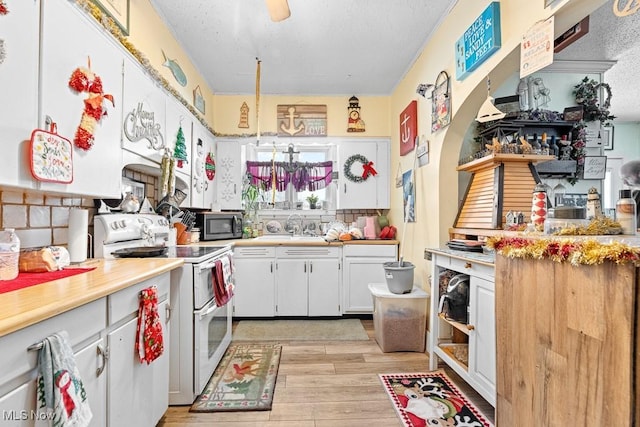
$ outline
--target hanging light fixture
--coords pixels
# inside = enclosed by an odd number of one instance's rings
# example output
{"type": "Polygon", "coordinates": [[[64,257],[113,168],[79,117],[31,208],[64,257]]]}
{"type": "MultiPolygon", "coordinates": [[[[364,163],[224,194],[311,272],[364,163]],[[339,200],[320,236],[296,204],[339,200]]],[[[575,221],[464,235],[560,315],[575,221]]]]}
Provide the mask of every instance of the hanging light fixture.
{"type": "Polygon", "coordinates": [[[284,20],[290,17],[290,11],[289,9],[288,0],[265,0],[267,7],[271,20],[275,22],[279,22],[284,20]]]}
{"type": "Polygon", "coordinates": [[[257,64],[256,73],[256,124],[257,128],[256,135],[256,146],[259,146],[260,142],[260,117],[259,113],[260,105],[260,89],[261,67],[261,61],[256,57],[257,64]]]}
{"type": "Polygon", "coordinates": [[[480,108],[477,115],[476,120],[481,123],[502,119],[506,116],[506,113],[499,110],[494,104],[494,98],[490,96],[490,80],[491,79],[487,78],[487,99],[483,103],[480,108]]]}

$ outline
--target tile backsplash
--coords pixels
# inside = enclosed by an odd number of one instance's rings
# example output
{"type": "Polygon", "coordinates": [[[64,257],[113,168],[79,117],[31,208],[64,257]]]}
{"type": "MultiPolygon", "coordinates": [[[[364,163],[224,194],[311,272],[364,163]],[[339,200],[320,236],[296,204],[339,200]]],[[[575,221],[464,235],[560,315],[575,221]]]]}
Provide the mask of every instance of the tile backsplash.
{"type": "Polygon", "coordinates": [[[50,195],[33,191],[0,189],[1,228],[14,228],[21,241],[21,247],[25,248],[51,245],[64,246],[68,243],[68,228],[69,210],[74,207],[88,209],[91,219],[96,210],[93,199],[89,198],[63,197],[50,195]]]}
{"type": "MultiPolygon", "coordinates": [[[[54,196],[39,191],[0,188],[0,229],[9,228],[14,228],[21,242],[21,248],[39,247],[52,245],[59,246],[66,246],[68,242],[68,232],[69,212],[71,208],[80,208],[89,210],[89,234],[93,236],[93,216],[98,212],[93,198],[54,196]]],[[[156,193],[158,178],[125,168],[122,175],[133,180],[145,183],[145,193],[153,207],[157,202],[156,193]]],[[[92,253],[92,247],[88,252],[92,253]]]]}

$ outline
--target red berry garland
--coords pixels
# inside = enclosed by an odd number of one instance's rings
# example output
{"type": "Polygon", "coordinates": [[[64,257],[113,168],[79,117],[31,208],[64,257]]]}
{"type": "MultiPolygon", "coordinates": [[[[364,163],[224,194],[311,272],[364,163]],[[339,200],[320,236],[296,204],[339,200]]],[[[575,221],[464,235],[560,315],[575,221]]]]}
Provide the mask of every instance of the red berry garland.
{"type": "Polygon", "coordinates": [[[84,92],[88,92],[88,96],[84,103],[84,109],[80,124],[78,127],[73,141],[75,146],[81,149],[86,150],[90,149],[94,142],[94,131],[96,125],[107,112],[103,105],[106,99],[115,107],[113,95],[103,93],[102,80],[89,69],[84,67],[78,67],[72,74],[69,80],[69,87],[73,90],[79,93],[84,92]]]}

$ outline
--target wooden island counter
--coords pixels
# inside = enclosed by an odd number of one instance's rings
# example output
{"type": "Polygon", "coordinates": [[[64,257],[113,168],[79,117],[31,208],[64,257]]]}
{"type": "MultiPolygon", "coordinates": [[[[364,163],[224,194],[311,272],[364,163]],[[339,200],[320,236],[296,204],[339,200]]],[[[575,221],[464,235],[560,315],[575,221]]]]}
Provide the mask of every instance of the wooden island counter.
{"type": "Polygon", "coordinates": [[[615,251],[613,259],[591,265],[576,263],[576,259],[560,261],[551,257],[514,256],[497,250],[495,262],[497,372],[497,390],[496,425],[501,427],[608,426],[625,426],[640,425],[640,403],[638,389],[640,385],[640,333],[640,311],[638,305],[638,261],[619,262],[627,255],[615,251]]]}

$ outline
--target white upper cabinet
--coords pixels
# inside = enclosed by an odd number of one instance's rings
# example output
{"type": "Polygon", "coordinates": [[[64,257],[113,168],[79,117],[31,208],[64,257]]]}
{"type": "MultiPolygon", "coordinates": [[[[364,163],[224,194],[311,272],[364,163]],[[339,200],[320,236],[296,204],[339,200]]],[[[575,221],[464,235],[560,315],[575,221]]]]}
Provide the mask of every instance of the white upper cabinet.
{"type": "Polygon", "coordinates": [[[166,113],[167,94],[146,72],[134,58],[126,57],[124,71],[123,118],[122,123],[122,148],[158,164],[160,163],[167,139],[175,138],[174,134],[167,134],[165,117],[166,113]]]}
{"type": "Polygon", "coordinates": [[[243,176],[246,170],[246,165],[242,153],[242,145],[247,143],[241,139],[218,139],[216,142],[216,175],[215,179],[217,190],[216,196],[218,208],[226,210],[242,209],[242,190],[243,176]]]}
{"type": "Polygon", "coordinates": [[[354,209],[389,208],[389,140],[384,140],[340,141],[338,148],[338,171],[339,175],[337,201],[339,209],[354,209]],[[376,174],[369,174],[363,179],[363,174],[365,170],[365,160],[368,166],[372,167],[376,174]]]}
{"type": "MultiPolygon", "coordinates": [[[[57,133],[73,142],[79,129],[83,129],[87,133],[80,140],[87,141],[87,135],[93,135],[93,145],[87,150],[73,146],[73,180],[71,184],[44,183],[39,187],[43,190],[101,197],[120,197],[121,187],[121,173],[120,126],[122,115],[122,72],[124,53],[115,40],[96,22],[75,6],[73,2],[62,0],[48,0],[43,2],[41,60],[40,74],[41,82],[41,105],[39,123],[43,128],[48,117],[57,124],[57,133]],[[107,113],[97,121],[90,115],[100,107],[107,113]],[[94,75],[87,80],[83,80],[88,70],[94,75]],[[69,85],[72,81],[76,83],[75,90],[69,85]]],[[[21,70],[14,75],[21,75],[21,81],[31,80],[24,73],[31,73],[30,68],[23,65],[21,70]]],[[[12,2],[12,7],[21,8],[23,3],[33,2],[12,2]]],[[[29,37],[29,31],[23,30],[22,34],[29,37]]],[[[22,91],[22,85],[16,85],[22,91]]]]}
{"type": "Polygon", "coordinates": [[[194,121],[193,126],[192,157],[191,182],[191,207],[211,209],[214,198],[214,191],[213,178],[211,172],[211,168],[207,169],[208,158],[213,158],[215,149],[215,142],[213,137],[209,131],[198,121],[194,121]]]}
{"type": "Polygon", "coordinates": [[[28,143],[32,130],[37,127],[38,81],[39,1],[23,0],[9,3],[10,13],[0,16],[0,50],[5,52],[4,59],[0,59],[0,142],[4,159],[0,172],[0,184],[23,187],[33,186],[33,179],[29,171],[29,164],[27,159],[28,143]]]}

